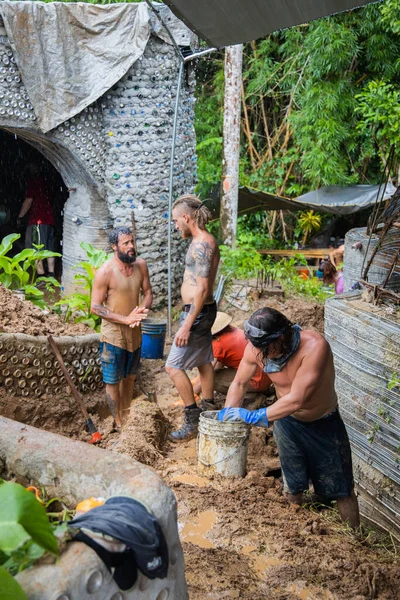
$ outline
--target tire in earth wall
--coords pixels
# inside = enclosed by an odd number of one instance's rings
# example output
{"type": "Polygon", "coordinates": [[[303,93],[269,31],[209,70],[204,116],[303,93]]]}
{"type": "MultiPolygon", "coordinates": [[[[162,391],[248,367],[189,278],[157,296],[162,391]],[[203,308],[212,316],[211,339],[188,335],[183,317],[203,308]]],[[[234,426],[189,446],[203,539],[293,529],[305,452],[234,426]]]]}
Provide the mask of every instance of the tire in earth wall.
{"type": "MultiPolygon", "coordinates": [[[[371,255],[379,243],[379,239],[378,235],[373,235],[370,241],[365,228],[356,228],[347,232],[345,239],[344,268],[343,270],[345,290],[349,290],[353,284],[361,279],[366,266],[371,255]]],[[[400,247],[400,229],[396,228],[391,228],[382,243],[382,247],[377,252],[367,274],[367,279],[369,283],[379,285],[383,284],[394,259],[400,247]]],[[[400,262],[398,261],[396,266],[385,287],[394,291],[400,291],[400,262]]]]}
{"type": "Polygon", "coordinates": [[[339,408],[349,436],[352,450],[354,475],[362,515],[400,539],[400,389],[396,386],[389,391],[388,384],[393,374],[400,374],[400,323],[396,315],[387,314],[384,308],[375,307],[362,301],[360,292],[349,292],[341,296],[328,299],[325,308],[325,335],[332,349],[336,374],[335,384],[339,402],[339,408]]]}
{"type": "MultiPolygon", "coordinates": [[[[38,398],[45,394],[52,394],[59,395],[69,390],[67,382],[58,362],[51,349],[45,336],[32,336],[21,334],[0,334],[0,385],[10,393],[30,397],[38,398]]],[[[99,350],[99,337],[96,333],[84,336],[75,337],[63,336],[54,338],[72,380],[81,392],[93,391],[103,387],[101,372],[99,350]]]]}

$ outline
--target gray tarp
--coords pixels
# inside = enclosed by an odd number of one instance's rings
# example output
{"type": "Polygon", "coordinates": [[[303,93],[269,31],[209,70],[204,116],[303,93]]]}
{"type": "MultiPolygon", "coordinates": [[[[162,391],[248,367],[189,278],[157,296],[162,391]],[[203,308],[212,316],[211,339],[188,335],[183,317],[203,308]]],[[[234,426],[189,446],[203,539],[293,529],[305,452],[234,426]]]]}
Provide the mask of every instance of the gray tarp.
{"type": "Polygon", "coordinates": [[[250,41],[269,34],[275,31],[304,23],[312,20],[339,12],[346,11],[378,0],[163,0],[178,17],[200,37],[208,42],[211,46],[220,47],[250,41]]]}
{"type": "MultiPolygon", "coordinates": [[[[165,41],[171,41],[145,3],[133,4],[94,5],[82,3],[0,2],[0,11],[16,60],[23,82],[26,87],[41,129],[44,133],[77,114],[100,97],[125,75],[134,62],[143,54],[152,30],[165,41]]],[[[188,46],[193,34],[172,15],[168,8],[163,7],[163,11],[168,13],[168,27],[173,30],[174,37],[179,34],[178,43],[188,46]]]]}
{"type": "MultiPolygon", "coordinates": [[[[286,210],[295,211],[308,209],[340,215],[348,215],[373,206],[379,189],[379,185],[356,185],[348,187],[332,186],[327,186],[303,195],[293,200],[245,187],[239,187],[239,203],[238,210],[239,214],[251,213],[261,210],[286,210]]],[[[211,209],[214,218],[219,218],[219,191],[215,190],[210,202],[205,203],[211,209]]],[[[385,193],[382,187],[379,196],[379,201],[385,200],[391,197],[396,189],[392,184],[388,184],[385,193]]]]}

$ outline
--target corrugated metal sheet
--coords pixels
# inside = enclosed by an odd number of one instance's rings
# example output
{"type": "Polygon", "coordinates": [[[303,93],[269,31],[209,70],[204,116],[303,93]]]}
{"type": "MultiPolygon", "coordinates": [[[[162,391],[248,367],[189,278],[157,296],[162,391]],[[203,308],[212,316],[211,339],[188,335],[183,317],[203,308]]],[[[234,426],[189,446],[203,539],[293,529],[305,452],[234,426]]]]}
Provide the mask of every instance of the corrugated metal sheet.
{"type": "Polygon", "coordinates": [[[358,489],[362,514],[400,538],[400,388],[388,389],[388,382],[394,372],[400,374],[400,317],[386,313],[385,307],[376,307],[361,301],[360,293],[350,293],[327,300],[325,310],[325,335],[333,350],[336,373],[336,390],[338,395],[340,410],[348,431],[353,453],[355,477],[358,489]]]}
{"type": "MultiPolygon", "coordinates": [[[[355,281],[359,281],[362,277],[362,272],[365,268],[373,251],[379,243],[379,239],[378,235],[373,234],[369,243],[369,237],[366,233],[366,228],[355,228],[346,233],[345,240],[344,279],[345,289],[348,290],[355,281]],[[359,241],[362,245],[360,249],[352,248],[359,241]]],[[[389,230],[388,234],[383,241],[381,247],[377,252],[369,269],[368,274],[368,282],[374,284],[379,285],[383,284],[396,254],[400,249],[400,229],[394,227],[389,230]]],[[[398,260],[393,272],[388,281],[385,288],[395,291],[400,291],[400,260],[398,260]]]]}

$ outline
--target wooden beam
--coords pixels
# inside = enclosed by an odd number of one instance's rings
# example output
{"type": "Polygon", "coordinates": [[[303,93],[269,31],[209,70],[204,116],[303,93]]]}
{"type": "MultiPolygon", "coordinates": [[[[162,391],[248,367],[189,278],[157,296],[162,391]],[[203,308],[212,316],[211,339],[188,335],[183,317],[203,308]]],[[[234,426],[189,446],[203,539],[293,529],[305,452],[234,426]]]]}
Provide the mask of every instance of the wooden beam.
{"type": "Polygon", "coordinates": [[[306,258],[321,258],[328,257],[330,252],[332,251],[332,248],[323,248],[321,249],[306,249],[300,250],[288,249],[284,250],[278,249],[266,249],[258,250],[259,253],[265,255],[277,256],[286,257],[292,257],[298,255],[302,255],[306,258]]]}

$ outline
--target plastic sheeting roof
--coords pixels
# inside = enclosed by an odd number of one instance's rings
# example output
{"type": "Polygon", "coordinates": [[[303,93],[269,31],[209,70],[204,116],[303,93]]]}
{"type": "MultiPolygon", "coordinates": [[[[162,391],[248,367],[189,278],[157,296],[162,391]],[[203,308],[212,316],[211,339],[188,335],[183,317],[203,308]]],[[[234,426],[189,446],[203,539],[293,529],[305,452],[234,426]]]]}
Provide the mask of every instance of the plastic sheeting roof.
{"type": "MultiPolygon", "coordinates": [[[[243,214],[263,210],[286,210],[295,211],[308,209],[340,215],[348,215],[370,207],[374,205],[379,191],[379,202],[391,197],[397,189],[389,182],[385,191],[377,185],[357,185],[345,187],[337,186],[326,186],[303,195],[293,200],[245,187],[239,187],[239,198],[238,213],[243,214]]],[[[210,202],[205,202],[213,214],[214,218],[219,219],[219,194],[218,189],[210,202]]]]}
{"type": "Polygon", "coordinates": [[[250,41],[269,34],[275,31],[304,23],[318,18],[345,11],[377,1],[378,0],[164,0],[174,13],[194,32],[213,46],[218,47],[231,45],[250,41]]]}
{"type": "MultiPolygon", "coordinates": [[[[168,34],[145,3],[129,4],[94,5],[81,3],[41,2],[0,2],[0,12],[24,84],[27,90],[41,129],[45,133],[77,114],[99,98],[124,76],[137,59],[143,54],[150,36],[153,33],[168,43],[172,43],[168,34]]],[[[189,46],[194,34],[172,14],[168,7],[161,5],[158,10],[168,23],[168,28],[179,45],[189,46]]]]}

